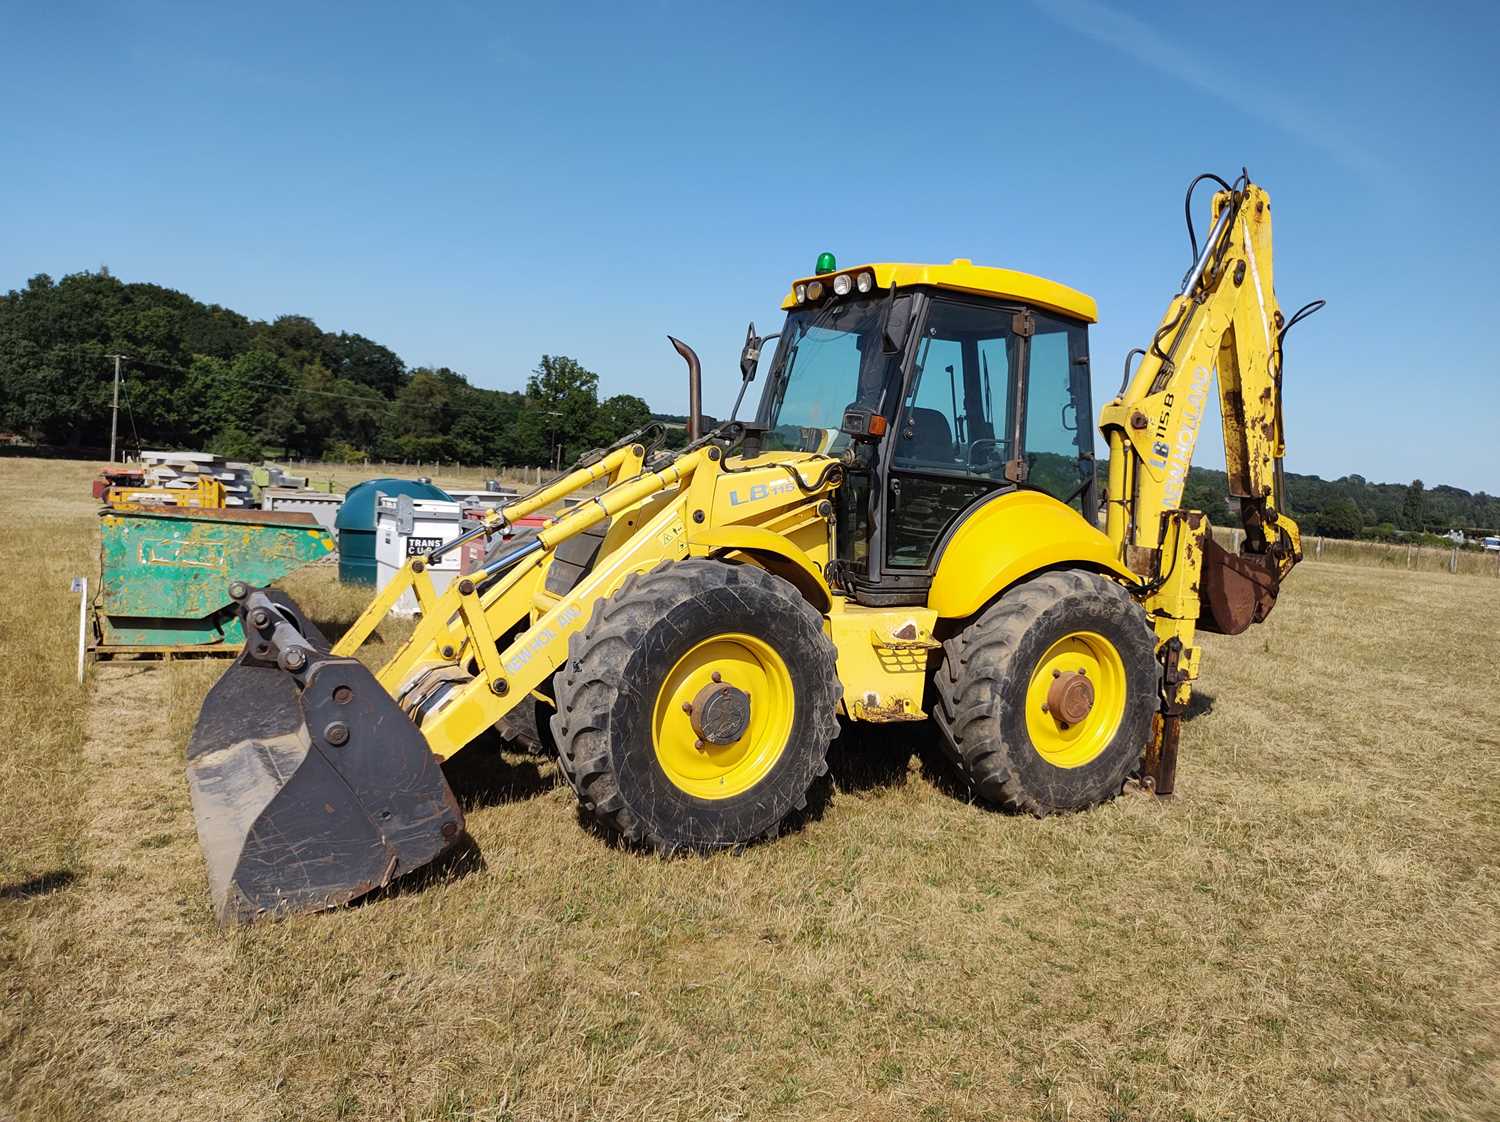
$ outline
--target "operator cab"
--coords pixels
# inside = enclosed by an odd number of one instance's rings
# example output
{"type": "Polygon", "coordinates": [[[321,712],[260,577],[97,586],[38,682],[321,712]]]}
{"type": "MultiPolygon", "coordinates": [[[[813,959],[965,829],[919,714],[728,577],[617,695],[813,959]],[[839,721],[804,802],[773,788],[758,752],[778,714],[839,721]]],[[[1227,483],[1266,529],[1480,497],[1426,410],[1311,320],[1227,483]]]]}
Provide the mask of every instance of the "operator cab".
{"type": "Polygon", "coordinates": [[[762,450],[821,453],[841,457],[848,473],[836,501],[836,546],[828,577],[862,604],[896,604],[922,601],[948,538],[968,515],[997,493],[1022,488],[1045,491],[1093,523],[1097,512],[1086,326],[1097,319],[1094,300],[1069,288],[1031,275],[956,260],[947,265],[872,264],[839,271],[826,253],[815,276],[796,280],[783,306],[788,311],[755,424],[762,450]]]}

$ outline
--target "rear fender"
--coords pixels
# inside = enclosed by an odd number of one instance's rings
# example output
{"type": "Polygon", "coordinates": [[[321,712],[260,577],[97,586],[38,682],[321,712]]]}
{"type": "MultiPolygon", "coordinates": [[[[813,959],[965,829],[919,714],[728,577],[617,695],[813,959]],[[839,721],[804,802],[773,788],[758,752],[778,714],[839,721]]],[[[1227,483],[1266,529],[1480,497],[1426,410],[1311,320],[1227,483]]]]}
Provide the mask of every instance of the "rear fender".
{"type": "Polygon", "coordinates": [[[1108,537],[1071,508],[1044,492],[1026,490],[1003,493],[978,506],[954,528],[941,550],[937,569],[928,594],[928,605],[940,618],[961,619],[975,614],[1008,587],[1038,572],[1063,567],[1085,568],[1114,576],[1131,585],[1139,584],[1139,578],[1120,562],[1108,537]]]}

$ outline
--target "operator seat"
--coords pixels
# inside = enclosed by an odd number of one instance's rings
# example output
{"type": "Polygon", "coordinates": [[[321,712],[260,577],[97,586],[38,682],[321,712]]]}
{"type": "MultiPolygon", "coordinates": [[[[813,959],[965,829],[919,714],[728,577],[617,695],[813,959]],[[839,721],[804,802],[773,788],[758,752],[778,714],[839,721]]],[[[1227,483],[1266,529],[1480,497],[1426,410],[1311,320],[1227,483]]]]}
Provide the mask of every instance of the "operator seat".
{"type": "Polygon", "coordinates": [[[932,462],[952,462],[956,457],[951,428],[944,414],[936,409],[913,407],[909,411],[902,435],[903,446],[899,451],[899,457],[932,462]]]}

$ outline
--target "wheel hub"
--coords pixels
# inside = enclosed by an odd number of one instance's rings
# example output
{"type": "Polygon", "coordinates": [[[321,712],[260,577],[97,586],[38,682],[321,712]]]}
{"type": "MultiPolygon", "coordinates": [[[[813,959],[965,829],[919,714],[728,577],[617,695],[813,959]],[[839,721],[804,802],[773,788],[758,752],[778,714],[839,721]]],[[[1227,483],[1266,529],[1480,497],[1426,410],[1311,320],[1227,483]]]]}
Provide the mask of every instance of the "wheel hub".
{"type": "Polygon", "coordinates": [[[1095,695],[1094,686],[1084,673],[1071,671],[1061,673],[1054,677],[1047,693],[1047,711],[1066,726],[1080,724],[1093,709],[1095,695]]]}
{"type": "Polygon", "coordinates": [[[710,744],[725,745],[734,743],[743,737],[750,724],[750,694],[729,684],[716,681],[704,686],[690,703],[689,716],[692,727],[699,740],[710,744]]]}

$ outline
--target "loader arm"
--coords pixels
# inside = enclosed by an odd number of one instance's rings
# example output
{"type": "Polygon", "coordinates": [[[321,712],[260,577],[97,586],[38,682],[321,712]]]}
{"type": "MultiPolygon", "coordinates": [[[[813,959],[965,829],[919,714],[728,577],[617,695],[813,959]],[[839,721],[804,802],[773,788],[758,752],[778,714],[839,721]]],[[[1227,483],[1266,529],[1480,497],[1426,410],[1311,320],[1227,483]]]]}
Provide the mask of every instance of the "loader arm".
{"type": "Polygon", "coordinates": [[[1148,775],[1154,771],[1159,794],[1171,793],[1178,725],[1198,672],[1197,629],[1234,634],[1265,618],[1274,603],[1280,583],[1301,557],[1298,525],[1286,514],[1282,465],[1285,450],[1281,388],[1281,341],[1286,324],[1274,291],[1270,200],[1265,191],[1245,177],[1215,194],[1208,239],[1132,373],[1128,365],[1122,391],[1101,410],[1100,427],[1109,451],[1105,530],[1120,560],[1144,581],[1139,592],[1154,624],[1163,674],[1162,707],[1157,739],[1147,755],[1148,775]],[[1216,390],[1223,428],[1229,497],[1237,500],[1244,537],[1238,557],[1215,543],[1203,513],[1182,509],[1183,494],[1201,426],[1216,390]]]}
{"type": "Polygon", "coordinates": [[[223,923],[328,907],[358,898],[440,858],[461,840],[464,816],[438,765],[532,699],[556,709],[548,681],[572,657],[570,641],[629,577],[694,557],[725,556],[785,573],[790,584],[826,601],[826,496],[842,480],[840,465],[827,457],[795,456],[727,469],[724,444],[707,439],[646,469],[644,445],[632,442],[593,458],[562,479],[512,504],[475,533],[500,531],[509,520],[602,482],[604,488],[550,519],[535,535],[506,544],[478,569],[437,590],[426,568],[434,553],[411,559],[335,646],[330,649],[292,602],[237,581],[231,592],[248,633],[241,659],[213,688],[200,713],[188,750],[189,787],[217,914],[223,923]],[[355,656],[404,590],[413,590],[422,614],[408,638],[376,673],[355,656]],[[604,523],[613,524],[596,556],[573,583],[549,587],[547,576],[560,547],[604,523]]]}

